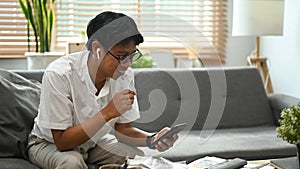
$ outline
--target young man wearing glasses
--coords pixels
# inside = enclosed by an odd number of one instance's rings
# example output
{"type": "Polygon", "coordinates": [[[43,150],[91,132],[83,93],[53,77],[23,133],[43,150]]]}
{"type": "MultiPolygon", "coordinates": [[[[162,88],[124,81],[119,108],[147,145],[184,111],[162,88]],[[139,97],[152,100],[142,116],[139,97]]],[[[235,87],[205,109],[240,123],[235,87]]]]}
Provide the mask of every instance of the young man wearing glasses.
{"type": "Polygon", "coordinates": [[[103,12],[90,21],[87,27],[87,34],[89,39],[87,45],[88,50],[68,55],[57,60],[51,63],[45,71],[42,83],[42,88],[38,115],[35,119],[34,127],[29,137],[28,144],[28,154],[31,161],[42,168],[87,168],[86,163],[96,164],[119,163],[123,163],[126,156],[134,157],[136,155],[143,155],[142,151],[136,148],[138,146],[146,146],[162,151],[169,149],[177,139],[178,135],[174,135],[169,139],[165,139],[159,142],[153,147],[151,144],[170,129],[166,127],[154,135],[132,127],[131,122],[139,118],[139,114],[138,107],[134,85],[134,77],[133,72],[130,68],[131,63],[139,59],[142,55],[137,46],[143,42],[143,37],[139,32],[135,23],[131,18],[121,13],[107,12],[103,12]]]}

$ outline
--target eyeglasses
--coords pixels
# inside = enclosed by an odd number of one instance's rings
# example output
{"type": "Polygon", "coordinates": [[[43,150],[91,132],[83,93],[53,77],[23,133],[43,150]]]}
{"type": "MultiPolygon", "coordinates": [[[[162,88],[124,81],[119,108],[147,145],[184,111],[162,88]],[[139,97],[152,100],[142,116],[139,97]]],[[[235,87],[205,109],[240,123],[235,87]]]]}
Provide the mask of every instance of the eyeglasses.
{"type": "Polygon", "coordinates": [[[123,63],[127,63],[125,62],[130,61],[132,63],[136,61],[143,56],[142,55],[142,54],[137,48],[134,52],[128,55],[118,56],[115,55],[109,51],[107,52],[116,59],[118,60],[118,62],[122,64],[123,63]]]}

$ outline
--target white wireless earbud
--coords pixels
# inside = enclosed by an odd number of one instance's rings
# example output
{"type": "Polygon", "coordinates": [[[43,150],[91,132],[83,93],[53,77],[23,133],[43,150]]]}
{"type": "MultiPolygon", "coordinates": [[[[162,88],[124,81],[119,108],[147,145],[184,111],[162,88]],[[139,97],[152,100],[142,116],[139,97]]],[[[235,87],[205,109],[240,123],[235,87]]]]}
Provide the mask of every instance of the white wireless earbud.
{"type": "Polygon", "coordinates": [[[101,48],[97,48],[96,52],[98,61],[100,59],[100,55],[99,54],[101,50],[99,49],[101,48]]]}

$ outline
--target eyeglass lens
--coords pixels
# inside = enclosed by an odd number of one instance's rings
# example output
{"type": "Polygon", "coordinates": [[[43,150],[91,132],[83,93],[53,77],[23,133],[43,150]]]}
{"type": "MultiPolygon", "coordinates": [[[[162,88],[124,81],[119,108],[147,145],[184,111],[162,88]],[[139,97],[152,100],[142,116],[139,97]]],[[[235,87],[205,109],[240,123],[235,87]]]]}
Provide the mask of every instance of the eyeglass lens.
{"type": "Polygon", "coordinates": [[[142,55],[142,53],[138,50],[137,49],[134,53],[130,54],[127,56],[121,57],[120,59],[122,63],[129,61],[128,60],[129,58],[131,62],[134,62],[138,60],[142,55]]]}

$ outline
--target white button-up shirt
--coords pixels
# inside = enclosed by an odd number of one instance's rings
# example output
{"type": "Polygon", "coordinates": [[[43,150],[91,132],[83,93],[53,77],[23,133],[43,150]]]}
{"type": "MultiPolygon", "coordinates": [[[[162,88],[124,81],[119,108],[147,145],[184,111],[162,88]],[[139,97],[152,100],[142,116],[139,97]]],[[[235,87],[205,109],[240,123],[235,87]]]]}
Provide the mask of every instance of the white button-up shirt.
{"type": "MultiPolygon", "coordinates": [[[[134,75],[132,69],[129,68],[124,75],[116,80],[108,78],[105,83],[98,96],[95,95],[97,90],[90,77],[87,65],[89,51],[85,51],[65,56],[59,59],[50,64],[48,68],[45,71],[42,82],[42,87],[40,103],[38,115],[35,119],[35,124],[31,133],[50,142],[54,143],[51,131],[53,129],[64,130],[75,125],[80,124],[92,117],[107,105],[112,99],[115,93],[123,89],[129,89],[135,91],[134,82],[134,75]]],[[[132,109],[126,112],[121,116],[108,121],[97,133],[92,139],[80,146],[86,150],[92,147],[107,134],[111,131],[115,123],[124,123],[131,122],[139,118],[139,111],[136,97],[135,96],[133,107],[132,109]]]]}

